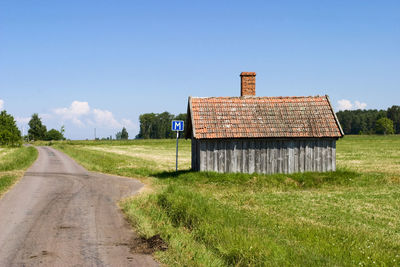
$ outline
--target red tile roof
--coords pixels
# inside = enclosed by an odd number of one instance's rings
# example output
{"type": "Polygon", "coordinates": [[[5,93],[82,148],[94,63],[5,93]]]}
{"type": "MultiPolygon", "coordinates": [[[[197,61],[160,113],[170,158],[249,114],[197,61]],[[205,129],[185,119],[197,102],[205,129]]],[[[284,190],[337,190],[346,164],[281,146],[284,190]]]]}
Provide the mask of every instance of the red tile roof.
{"type": "Polygon", "coordinates": [[[224,138],[266,138],[319,137],[331,137],[335,138],[342,137],[343,133],[339,123],[329,101],[328,96],[312,96],[310,97],[211,97],[207,98],[189,97],[188,112],[188,116],[187,138],[193,137],[197,139],[224,138]]]}

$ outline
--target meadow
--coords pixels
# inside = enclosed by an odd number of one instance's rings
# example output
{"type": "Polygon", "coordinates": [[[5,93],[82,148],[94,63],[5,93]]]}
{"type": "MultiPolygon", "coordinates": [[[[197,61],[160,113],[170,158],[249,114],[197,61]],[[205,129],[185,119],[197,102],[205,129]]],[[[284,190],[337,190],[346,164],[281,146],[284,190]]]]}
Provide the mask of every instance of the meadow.
{"type": "Polygon", "coordinates": [[[301,266],[374,266],[395,266],[400,264],[400,136],[347,136],[337,142],[337,172],[268,175],[250,174],[221,174],[210,172],[190,172],[190,140],[180,140],[180,171],[175,174],[175,140],[93,141],[74,141],[55,143],[55,147],[70,155],[89,170],[137,178],[147,185],[140,195],[124,200],[120,204],[128,219],[141,235],[148,237],[158,234],[168,243],[168,250],[155,252],[155,257],[162,263],[168,265],[220,266],[280,266],[284,265],[301,266]]]}
{"type": "Polygon", "coordinates": [[[33,147],[29,147],[24,146],[15,148],[7,147],[0,147],[0,197],[16,182],[22,177],[26,169],[34,162],[38,155],[37,150],[33,147]]]}

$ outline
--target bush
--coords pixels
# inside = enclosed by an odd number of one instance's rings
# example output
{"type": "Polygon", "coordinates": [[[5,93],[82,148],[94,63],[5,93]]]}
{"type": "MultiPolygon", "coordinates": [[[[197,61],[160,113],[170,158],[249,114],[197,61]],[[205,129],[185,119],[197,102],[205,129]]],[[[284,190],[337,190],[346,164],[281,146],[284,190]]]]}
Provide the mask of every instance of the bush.
{"type": "Polygon", "coordinates": [[[52,130],[47,131],[45,135],[44,140],[48,141],[55,140],[63,140],[65,139],[62,133],[54,129],[50,129],[52,130]]]}

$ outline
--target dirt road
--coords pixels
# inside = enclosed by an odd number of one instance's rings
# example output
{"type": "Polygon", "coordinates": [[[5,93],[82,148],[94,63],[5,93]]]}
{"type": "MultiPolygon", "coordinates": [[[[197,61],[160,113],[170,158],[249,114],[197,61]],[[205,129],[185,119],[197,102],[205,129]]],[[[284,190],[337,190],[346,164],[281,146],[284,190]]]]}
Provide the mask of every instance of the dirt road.
{"type": "Polygon", "coordinates": [[[116,204],[119,199],[133,194],[143,187],[141,183],[132,179],[128,179],[88,172],[69,157],[62,153],[49,147],[39,147],[39,158],[17,185],[0,200],[0,266],[156,266],[157,264],[150,255],[132,254],[130,248],[136,237],[123,217],[116,204]]]}

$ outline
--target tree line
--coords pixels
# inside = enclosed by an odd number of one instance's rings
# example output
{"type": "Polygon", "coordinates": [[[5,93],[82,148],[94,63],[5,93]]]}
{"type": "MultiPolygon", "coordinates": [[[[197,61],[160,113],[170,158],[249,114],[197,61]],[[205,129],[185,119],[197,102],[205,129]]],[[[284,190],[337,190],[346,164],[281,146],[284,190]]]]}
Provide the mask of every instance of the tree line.
{"type": "MultiPolygon", "coordinates": [[[[13,116],[7,113],[8,112],[4,110],[0,112],[0,146],[19,146],[22,144],[23,140],[28,141],[40,141],[65,140],[64,134],[65,132],[65,128],[63,125],[60,130],[52,129],[48,130],[37,113],[34,113],[28,123],[29,129],[28,134],[24,136],[21,135],[21,132],[18,128],[15,120],[13,116]]],[[[117,132],[116,137],[117,140],[128,140],[129,134],[124,126],[121,131],[117,132]]],[[[111,136],[107,139],[111,140],[113,138],[111,136]]]]}
{"type": "Polygon", "coordinates": [[[53,140],[64,140],[64,134],[65,130],[63,125],[60,130],[52,129],[47,132],[47,127],[43,124],[40,118],[37,113],[33,114],[28,124],[30,128],[27,135],[23,137],[20,130],[18,128],[15,120],[13,116],[7,113],[8,112],[4,110],[0,112],[0,146],[21,146],[23,139],[28,140],[26,141],[33,140],[33,141],[40,140],[44,140],[48,141],[53,140]]]}
{"type": "Polygon", "coordinates": [[[368,110],[350,110],[340,111],[336,113],[338,119],[340,123],[345,134],[400,134],[400,106],[395,105],[385,110],[378,110],[374,109],[368,110]]]}
{"type": "Polygon", "coordinates": [[[29,128],[27,137],[25,137],[28,141],[30,140],[34,141],[43,140],[47,141],[56,140],[65,140],[64,134],[65,130],[65,126],[62,126],[60,130],[52,129],[48,131],[47,132],[47,127],[42,123],[41,119],[37,113],[34,113],[31,118],[28,124],[30,128],[29,128]]]}
{"type": "MultiPolygon", "coordinates": [[[[172,131],[172,120],[181,120],[185,121],[185,128],[186,126],[186,112],[178,115],[171,114],[168,112],[164,112],[162,113],[149,113],[143,114],[139,116],[140,126],[139,134],[136,137],[136,139],[153,139],[172,138],[176,138],[176,133],[172,131]]],[[[183,138],[184,134],[181,134],[180,138],[183,138]]]]}

